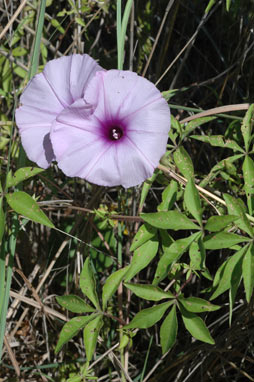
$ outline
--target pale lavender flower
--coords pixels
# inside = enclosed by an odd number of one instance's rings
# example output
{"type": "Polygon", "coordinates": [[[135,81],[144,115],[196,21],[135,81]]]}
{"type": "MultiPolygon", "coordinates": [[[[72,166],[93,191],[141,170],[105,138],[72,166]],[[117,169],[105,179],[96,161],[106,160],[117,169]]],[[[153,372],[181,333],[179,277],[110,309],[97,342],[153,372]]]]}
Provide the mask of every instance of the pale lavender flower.
{"type": "Polygon", "coordinates": [[[71,105],[75,101],[83,97],[86,87],[91,79],[98,70],[104,70],[91,57],[86,55],[75,55],[62,57],[48,62],[44,68],[43,72],[34,76],[25,89],[20,99],[21,106],[16,110],[16,122],[20,132],[23,146],[29,159],[35,162],[42,168],[47,168],[53,159],[55,159],[49,135],[53,122],[62,110],[71,105]]]}
{"type": "Polygon", "coordinates": [[[99,185],[109,186],[122,185],[127,188],[139,184],[152,175],[166,149],[168,134],[170,127],[170,112],[167,104],[156,87],[152,83],[132,72],[116,70],[103,71],[91,58],[89,63],[86,55],[84,72],[91,74],[86,76],[80,67],[79,73],[74,75],[73,66],[63,67],[59,65],[61,59],[52,61],[46,65],[44,72],[33,79],[25,90],[21,98],[22,105],[17,111],[16,116],[17,124],[20,129],[23,144],[29,158],[43,167],[47,167],[52,159],[56,159],[58,165],[65,174],[72,177],[77,176],[99,185]],[[40,86],[43,75],[49,83],[48,96],[45,90],[44,93],[46,105],[43,100],[40,86]],[[50,64],[56,75],[51,77],[49,82],[46,70],[50,64]],[[70,79],[72,75],[75,79],[75,87],[70,79]],[[78,82],[79,76],[87,80],[78,82]],[[29,142],[29,133],[32,137],[29,142]],[[29,112],[32,116],[29,120],[29,112]]]}

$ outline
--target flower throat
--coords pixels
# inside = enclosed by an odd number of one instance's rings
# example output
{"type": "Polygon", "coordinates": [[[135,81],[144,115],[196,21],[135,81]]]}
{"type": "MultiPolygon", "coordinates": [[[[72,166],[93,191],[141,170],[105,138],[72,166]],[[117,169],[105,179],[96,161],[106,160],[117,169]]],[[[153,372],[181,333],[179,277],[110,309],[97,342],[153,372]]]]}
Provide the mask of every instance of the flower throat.
{"type": "Polygon", "coordinates": [[[114,125],[110,127],[109,132],[109,139],[113,141],[120,140],[123,135],[123,130],[120,126],[116,125],[114,125]]]}

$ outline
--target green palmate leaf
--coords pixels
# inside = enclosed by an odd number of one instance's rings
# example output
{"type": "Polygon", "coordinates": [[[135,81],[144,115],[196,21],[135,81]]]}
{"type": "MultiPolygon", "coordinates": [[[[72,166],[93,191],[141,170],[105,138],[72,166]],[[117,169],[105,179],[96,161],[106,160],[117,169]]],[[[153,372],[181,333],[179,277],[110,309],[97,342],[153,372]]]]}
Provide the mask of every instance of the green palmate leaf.
{"type": "Polygon", "coordinates": [[[223,263],[216,273],[214,280],[213,286],[217,288],[216,289],[212,295],[210,299],[211,300],[215,299],[216,298],[227,290],[230,289],[232,282],[232,275],[234,274],[234,270],[235,268],[239,263],[242,264],[243,257],[248,249],[248,245],[245,246],[238,251],[236,253],[223,263]]]}
{"type": "Polygon", "coordinates": [[[214,311],[220,309],[220,306],[211,304],[211,303],[203,299],[195,297],[192,297],[184,298],[180,296],[178,300],[188,312],[199,313],[207,311],[214,311]]]}
{"type": "Polygon", "coordinates": [[[158,206],[158,211],[167,211],[171,209],[174,204],[176,200],[178,188],[178,185],[176,181],[172,180],[171,180],[170,184],[166,187],[162,194],[162,201],[158,206]]]}
{"type": "Polygon", "coordinates": [[[126,275],[125,276],[125,280],[128,281],[132,278],[149,264],[156,255],[158,250],[159,243],[158,242],[158,238],[156,237],[153,239],[148,241],[137,249],[135,251],[131,262],[130,267],[126,275]]]}
{"type": "Polygon", "coordinates": [[[85,296],[89,297],[88,298],[94,305],[97,309],[101,309],[100,308],[98,297],[96,291],[96,287],[94,277],[92,270],[90,266],[89,258],[87,258],[84,264],[80,277],[80,287],[85,296]]]}
{"type": "Polygon", "coordinates": [[[246,152],[248,152],[251,142],[251,138],[253,126],[254,112],[254,106],[252,103],[246,113],[242,123],[241,130],[243,136],[245,148],[246,152]]]}
{"type": "Polygon", "coordinates": [[[211,216],[208,220],[204,228],[209,231],[213,232],[217,232],[220,231],[233,222],[237,219],[237,216],[235,215],[223,215],[219,216],[211,216]]]}
{"type": "Polygon", "coordinates": [[[10,193],[5,195],[7,201],[10,207],[17,213],[22,215],[35,222],[42,224],[51,228],[54,228],[54,225],[39,207],[37,203],[31,196],[26,193],[22,191],[16,191],[18,192],[10,193]]]}
{"type": "Polygon", "coordinates": [[[152,326],[161,319],[168,307],[174,303],[173,299],[172,301],[167,302],[142,310],[138,313],[136,315],[129,324],[124,327],[125,329],[134,328],[144,328],[142,329],[148,328],[152,326]]]}
{"type": "Polygon", "coordinates": [[[198,222],[201,227],[202,227],[202,211],[200,199],[198,191],[194,183],[193,179],[190,178],[186,186],[184,196],[184,201],[186,205],[187,208],[192,215],[198,222]]]}
{"type": "Polygon", "coordinates": [[[161,289],[152,285],[138,284],[134,284],[125,282],[124,285],[133,292],[137,296],[147,300],[154,301],[159,301],[166,298],[174,298],[174,295],[170,292],[165,292],[161,289]]]}
{"type": "Polygon", "coordinates": [[[174,156],[174,160],[176,165],[180,171],[182,175],[188,179],[191,177],[194,177],[194,169],[192,161],[189,155],[185,149],[181,146],[175,151],[174,156]]]}
{"type": "Polygon", "coordinates": [[[153,282],[153,285],[158,285],[158,283],[166,277],[171,266],[173,262],[178,261],[182,255],[182,254],[186,252],[191,244],[201,236],[201,232],[198,232],[184,239],[180,239],[171,244],[169,248],[165,250],[164,254],[162,256],[159,261],[155,274],[153,282]]]}
{"type": "Polygon", "coordinates": [[[244,160],[243,165],[243,171],[244,183],[245,183],[244,187],[247,195],[251,195],[254,194],[254,161],[247,155],[244,160]]]}
{"type": "Polygon", "coordinates": [[[254,282],[254,248],[253,244],[251,245],[250,245],[245,255],[244,256],[242,266],[242,272],[244,285],[246,297],[247,302],[249,303],[253,292],[254,282]]]}
{"type": "Polygon", "coordinates": [[[216,249],[229,248],[237,244],[244,242],[250,241],[250,239],[246,237],[239,235],[231,233],[225,232],[220,232],[218,233],[212,234],[205,237],[204,241],[204,245],[206,249],[211,249],[215,250],[216,249]]]}
{"type": "Polygon", "coordinates": [[[60,333],[58,342],[55,349],[55,353],[58,353],[61,349],[64,344],[65,344],[76,335],[78,334],[79,330],[83,329],[88,323],[90,321],[96,317],[96,314],[90,314],[92,315],[77,317],[73,318],[64,325],[60,333]]]}
{"type": "Polygon", "coordinates": [[[2,203],[3,205],[3,197],[1,197],[0,200],[0,245],[4,234],[5,226],[5,214],[3,210],[2,203]]]}
{"type": "Polygon", "coordinates": [[[223,195],[223,196],[227,206],[229,214],[235,215],[239,217],[239,219],[235,220],[235,224],[241,229],[246,232],[251,236],[253,236],[253,229],[246,215],[246,213],[245,209],[242,204],[242,200],[241,202],[240,199],[234,198],[233,196],[226,194],[223,195]]]}
{"type": "Polygon", "coordinates": [[[66,296],[60,296],[56,297],[57,302],[63,307],[68,310],[74,313],[84,313],[93,312],[96,310],[84,302],[84,300],[79,297],[75,295],[68,295],[66,296]]]}
{"type": "Polygon", "coordinates": [[[173,305],[172,309],[163,322],[160,329],[160,341],[162,348],[162,353],[165,354],[174,344],[176,340],[178,328],[178,324],[176,312],[176,307],[177,306],[173,305]]]}
{"type": "Polygon", "coordinates": [[[132,244],[130,248],[130,251],[134,251],[135,250],[142,245],[155,236],[157,231],[155,228],[148,224],[143,224],[139,229],[134,238],[132,244]]]}
{"type": "Polygon", "coordinates": [[[99,332],[103,324],[102,315],[98,316],[87,324],[84,330],[84,343],[86,354],[87,363],[88,362],[90,362],[92,358],[95,351],[97,339],[99,334],[99,332]]]}
{"type": "Polygon", "coordinates": [[[215,342],[211,336],[203,320],[195,314],[187,311],[180,305],[179,306],[182,316],[182,317],[185,327],[190,333],[193,337],[203,342],[211,344],[215,344],[215,342]]]}
{"type": "Polygon", "coordinates": [[[220,135],[209,136],[201,135],[194,135],[190,137],[200,141],[211,144],[212,146],[219,147],[227,148],[244,153],[244,150],[234,141],[229,139],[225,139],[224,136],[220,135]]]}
{"type": "Polygon", "coordinates": [[[8,174],[7,179],[6,186],[7,188],[15,186],[21,182],[34,176],[46,170],[43,170],[45,169],[30,167],[24,167],[19,169],[14,173],[13,177],[11,173],[8,174]]]}
{"type": "Polygon", "coordinates": [[[183,214],[177,211],[161,211],[161,212],[141,214],[142,219],[151,225],[155,227],[163,229],[182,230],[188,229],[195,230],[200,229],[200,227],[198,226],[189,219],[183,214]]]}
{"type": "Polygon", "coordinates": [[[121,282],[124,278],[130,267],[131,266],[127,266],[127,267],[120,269],[109,276],[106,281],[103,287],[102,292],[102,300],[103,310],[105,309],[108,301],[113,295],[115,293],[121,282]]]}

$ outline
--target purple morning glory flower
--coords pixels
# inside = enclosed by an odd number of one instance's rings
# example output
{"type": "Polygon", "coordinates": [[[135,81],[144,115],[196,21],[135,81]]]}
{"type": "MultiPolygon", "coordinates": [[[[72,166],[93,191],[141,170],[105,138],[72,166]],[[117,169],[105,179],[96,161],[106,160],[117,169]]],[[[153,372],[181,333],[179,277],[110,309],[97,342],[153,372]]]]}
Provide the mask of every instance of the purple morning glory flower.
{"type": "Polygon", "coordinates": [[[49,62],[42,73],[34,77],[25,90],[21,98],[22,106],[17,110],[16,115],[17,124],[20,130],[23,145],[29,158],[45,169],[54,158],[65,174],[72,177],[77,176],[99,185],[109,186],[122,185],[127,188],[142,183],[146,178],[150,177],[157,166],[161,157],[165,153],[170,123],[170,112],[167,104],[156,87],[152,83],[132,72],[116,70],[103,71],[89,56],[74,55],[49,62]],[[64,59],[66,65],[62,65],[64,59]]]}

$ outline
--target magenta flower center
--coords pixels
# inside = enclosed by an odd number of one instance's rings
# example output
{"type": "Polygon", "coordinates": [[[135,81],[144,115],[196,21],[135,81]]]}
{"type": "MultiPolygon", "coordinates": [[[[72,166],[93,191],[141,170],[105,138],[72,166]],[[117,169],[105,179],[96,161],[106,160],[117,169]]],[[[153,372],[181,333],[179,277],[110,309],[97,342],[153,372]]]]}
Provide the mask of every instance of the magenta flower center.
{"type": "Polygon", "coordinates": [[[110,127],[109,132],[109,139],[114,141],[115,140],[120,140],[123,135],[123,129],[118,125],[114,125],[110,127]]]}

